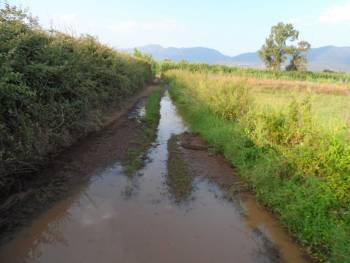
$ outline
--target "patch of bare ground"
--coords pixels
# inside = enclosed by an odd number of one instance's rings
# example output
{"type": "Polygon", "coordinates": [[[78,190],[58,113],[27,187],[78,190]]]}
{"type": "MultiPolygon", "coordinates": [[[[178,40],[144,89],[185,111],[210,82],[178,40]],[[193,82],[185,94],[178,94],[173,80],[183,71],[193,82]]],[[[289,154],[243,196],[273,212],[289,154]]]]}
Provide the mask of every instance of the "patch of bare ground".
{"type": "Polygon", "coordinates": [[[247,184],[240,179],[236,174],[235,168],[229,165],[223,156],[215,154],[209,145],[196,134],[186,132],[179,136],[179,140],[182,157],[188,170],[189,175],[193,177],[197,176],[205,178],[218,185],[223,191],[225,198],[236,203],[238,202],[242,209],[242,216],[245,218],[247,226],[253,230],[254,236],[262,245],[262,253],[267,253],[273,257],[275,262],[285,262],[281,259],[288,259],[287,262],[314,262],[302,247],[296,244],[296,242],[278,222],[274,215],[267,211],[265,207],[261,206],[251,192],[247,184]],[[268,238],[265,233],[266,228],[272,237],[268,238]]]}
{"type": "Polygon", "coordinates": [[[215,155],[208,144],[202,140],[199,136],[191,133],[186,132],[181,135],[180,142],[182,149],[182,153],[185,160],[188,165],[191,174],[198,176],[203,176],[216,183],[224,190],[228,198],[231,198],[240,192],[246,192],[248,189],[247,185],[240,180],[236,175],[235,177],[235,171],[233,167],[231,167],[221,155],[215,155]]]}

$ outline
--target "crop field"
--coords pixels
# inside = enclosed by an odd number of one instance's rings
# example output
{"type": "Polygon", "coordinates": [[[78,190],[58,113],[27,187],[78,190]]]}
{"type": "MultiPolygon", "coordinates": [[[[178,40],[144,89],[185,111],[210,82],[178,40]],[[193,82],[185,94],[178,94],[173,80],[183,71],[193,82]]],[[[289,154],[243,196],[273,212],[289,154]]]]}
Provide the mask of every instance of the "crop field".
{"type": "Polygon", "coordinates": [[[170,61],[161,61],[159,66],[161,73],[171,69],[183,69],[188,70],[192,72],[203,72],[220,73],[224,73],[235,76],[246,77],[250,77],[258,79],[281,80],[305,81],[318,83],[339,84],[346,85],[349,89],[350,85],[350,73],[334,72],[330,71],[322,72],[294,71],[275,71],[258,69],[246,68],[235,67],[222,65],[214,65],[198,63],[195,64],[186,62],[180,62],[178,63],[170,61]]]}
{"type": "Polygon", "coordinates": [[[319,125],[335,133],[343,131],[346,135],[348,131],[348,127],[350,120],[350,101],[348,96],[333,94],[321,94],[306,92],[280,91],[265,89],[255,91],[253,95],[257,106],[262,110],[267,107],[277,110],[285,110],[287,105],[291,103],[294,98],[302,99],[303,97],[310,96],[312,107],[312,112],[319,125]]]}

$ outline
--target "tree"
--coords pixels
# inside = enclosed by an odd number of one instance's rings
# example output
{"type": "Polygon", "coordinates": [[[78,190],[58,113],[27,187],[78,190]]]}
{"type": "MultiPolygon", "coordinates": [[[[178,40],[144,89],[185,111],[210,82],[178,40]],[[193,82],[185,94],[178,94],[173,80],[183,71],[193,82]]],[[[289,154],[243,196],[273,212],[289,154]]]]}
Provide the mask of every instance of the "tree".
{"type": "Polygon", "coordinates": [[[15,6],[11,6],[11,5],[5,2],[4,7],[0,9],[0,25],[4,26],[5,25],[12,25],[10,26],[17,25],[25,25],[30,28],[34,29],[38,29],[40,27],[37,18],[32,16],[28,11],[28,10],[23,9],[25,10],[19,8],[15,6]]]}
{"type": "Polygon", "coordinates": [[[271,32],[261,49],[258,52],[260,57],[263,61],[268,69],[275,70],[280,70],[283,63],[290,57],[292,63],[289,69],[301,69],[303,65],[307,62],[305,54],[310,47],[310,44],[305,41],[299,42],[297,47],[291,44],[289,44],[299,39],[299,32],[295,29],[293,25],[289,23],[285,24],[281,22],[271,28],[271,32]]]}
{"type": "Polygon", "coordinates": [[[310,48],[311,46],[308,42],[304,41],[300,41],[298,44],[297,48],[296,48],[292,51],[290,60],[289,65],[286,66],[286,70],[289,71],[304,71],[306,70],[307,58],[307,52],[310,48]]]}

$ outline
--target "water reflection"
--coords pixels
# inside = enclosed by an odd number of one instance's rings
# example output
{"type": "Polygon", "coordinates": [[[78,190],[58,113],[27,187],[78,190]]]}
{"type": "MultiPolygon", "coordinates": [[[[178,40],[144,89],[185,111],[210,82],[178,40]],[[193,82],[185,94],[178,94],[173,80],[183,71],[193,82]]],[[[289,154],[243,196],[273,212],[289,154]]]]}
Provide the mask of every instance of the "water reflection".
{"type": "Polygon", "coordinates": [[[169,188],[169,192],[173,195],[174,198],[177,203],[182,203],[188,201],[191,195],[193,188],[193,177],[190,173],[180,145],[180,135],[172,135],[168,142],[168,147],[167,176],[167,180],[166,181],[169,188]]]}
{"type": "Polygon", "coordinates": [[[129,111],[128,118],[130,119],[134,119],[140,122],[145,115],[146,114],[145,105],[146,107],[147,98],[143,98],[138,101],[130,112],[129,111]]]}
{"type": "Polygon", "coordinates": [[[128,177],[123,175],[121,166],[117,163],[100,171],[90,184],[77,190],[74,196],[58,203],[17,235],[15,239],[0,249],[0,262],[27,262],[31,263],[46,262],[132,262],[274,262],[302,262],[300,256],[292,242],[285,238],[283,231],[272,223],[273,219],[266,216],[266,212],[257,208],[253,199],[241,198],[246,205],[244,210],[247,216],[243,216],[237,203],[227,201],[218,186],[201,177],[194,180],[193,199],[178,206],[171,197],[166,183],[168,154],[167,143],[172,134],[179,134],[187,130],[169,97],[166,95],[161,102],[161,117],[155,144],[148,152],[149,161],[139,173],[143,176],[128,177]],[[288,252],[296,254],[294,258],[288,252]]]}

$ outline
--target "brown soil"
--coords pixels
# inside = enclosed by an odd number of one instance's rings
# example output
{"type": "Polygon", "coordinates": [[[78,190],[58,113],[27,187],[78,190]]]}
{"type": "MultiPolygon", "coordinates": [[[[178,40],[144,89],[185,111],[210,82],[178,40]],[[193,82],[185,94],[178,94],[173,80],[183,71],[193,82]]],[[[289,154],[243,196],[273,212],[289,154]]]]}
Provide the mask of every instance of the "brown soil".
{"type": "Polygon", "coordinates": [[[236,173],[233,168],[229,166],[225,159],[220,155],[211,155],[208,151],[209,147],[207,143],[198,136],[192,133],[184,132],[181,137],[181,142],[182,150],[185,160],[190,164],[189,167],[191,173],[197,176],[202,176],[210,179],[226,189],[229,189],[243,183],[235,176],[232,176],[236,173]]]}
{"type": "Polygon", "coordinates": [[[129,119],[127,113],[133,110],[139,100],[143,99],[151,94],[157,87],[155,84],[147,87],[138,94],[126,101],[120,110],[114,110],[107,115],[101,126],[103,129],[97,132],[93,132],[56,156],[48,163],[46,167],[26,181],[21,188],[27,190],[15,193],[0,204],[0,242],[8,240],[18,228],[29,223],[31,219],[57,201],[69,195],[71,191],[79,185],[88,181],[90,177],[105,167],[122,158],[128,147],[128,145],[134,138],[138,129],[140,129],[142,124],[134,119],[129,119]]]}
{"type": "Polygon", "coordinates": [[[118,160],[133,139],[135,127],[139,130],[138,121],[129,121],[130,115],[121,117],[115,125],[111,125],[104,131],[91,136],[66,152],[55,164],[55,169],[47,169],[47,181],[52,182],[56,177],[58,184],[52,184],[52,188],[42,187],[47,193],[43,194],[45,201],[53,188],[58,192],[56,200],[63,195],[57,190],[61,184],[68,188],[62,192],[68,196],[53,204],[42,201],[43,206],[49,204],[50,208],[38,215],[28,227],[21,228],[12,240],[0,246],[0,262],[179,262],[284,262],[288,263],[311,262],[303,257],[303,252],[293,241],[275,218],[256,202],[253,195],[242,188],[239,178],[235,176],[235,170],[221,157],[212,155],[209,147],[198,136],[187,133],[181,135],[186,129],[169,98],[166,94],[162,99],[156,142],[147,153],[148,160],[139,172],[140,176],[128,177],[123,172],[123,167],[118,160]],[[166,181],[172,171],[179,188],[191,190],[191,198],[181,203],[175,202],[166,181]],[[231,193],[234,188],[234,194],[230,194],[232,201],[226,200],[224,192],[231,193]],[[84,185],[79,183],[88,179],[92,175],[96,175],[84,185]],[[220,191],[217,184],[230,191],[220,191]],[[62,184],[62,177],[68,179],[62,184]]]}
{"type": "Polygon", "coordinates": [[[296,242],[291,238],[286,230],[280,226],[277,219],[263,207],[259,205],[256,199],[246,184],[237,176],[234,168],[229,165],[222,155],[212,155],[207,149],[210,149],[209,145],[197,135],[191,133],[185,132],[180,137],[181,150],[189,171],[189,175],[195,177],[202,177],[208,179],[219,186],[224,192],[227,198],[242,205],[242,212],[247,221],[247,225],[254,230],[257,239],[261,240],[264,245],[264,249],[268,251],[268,254],[273,255],[275,262],[283,262],[283,258],[290,262],[313,262],[301,246],[295,245],[296,242]],[[264,235],[263,230],[259,226],[265,225],[272,236],[273,243],[264,235]],[[274,244],[278,244],[277,248],[274,244]]]}

